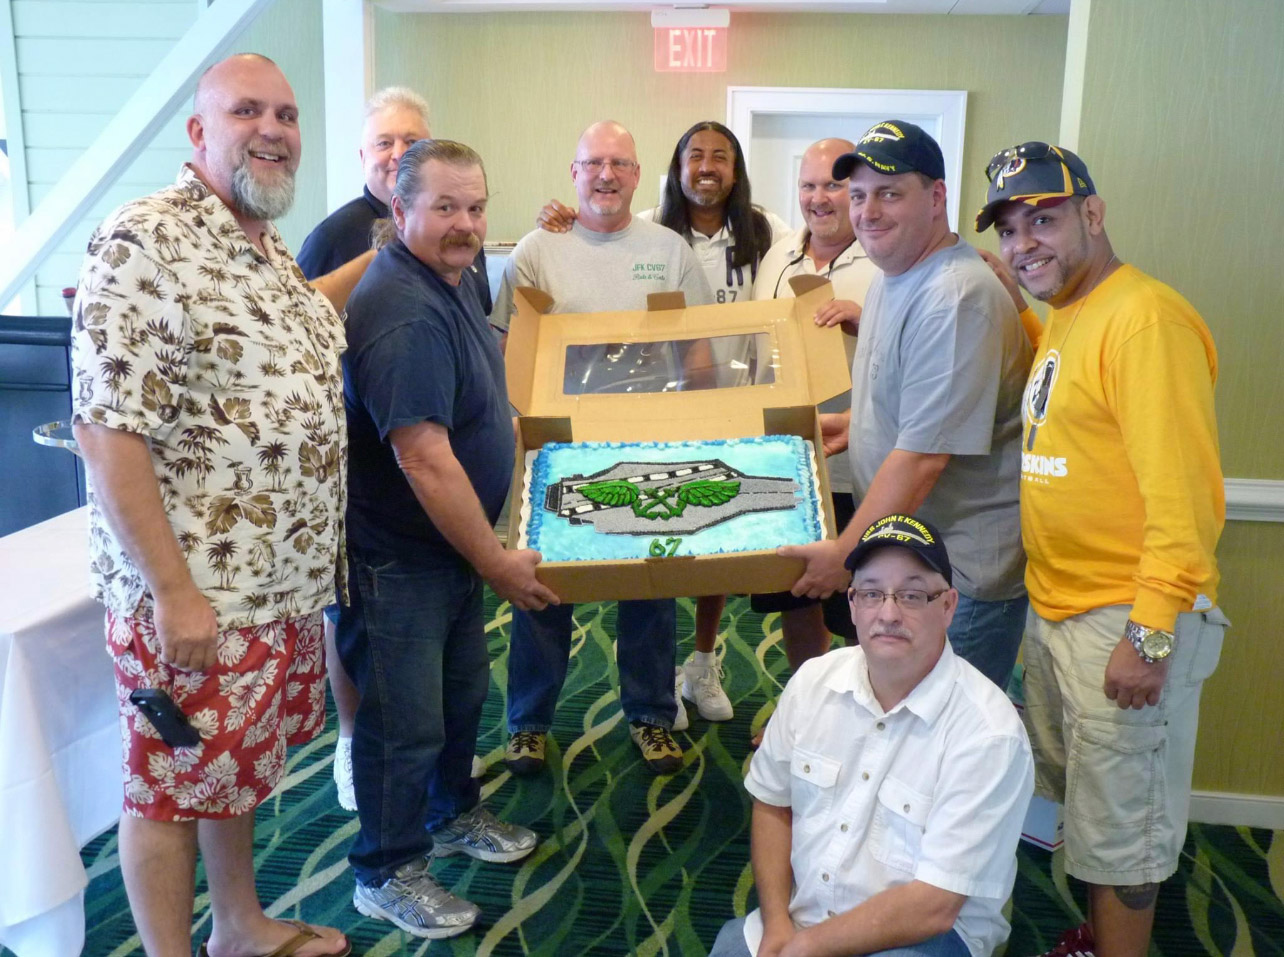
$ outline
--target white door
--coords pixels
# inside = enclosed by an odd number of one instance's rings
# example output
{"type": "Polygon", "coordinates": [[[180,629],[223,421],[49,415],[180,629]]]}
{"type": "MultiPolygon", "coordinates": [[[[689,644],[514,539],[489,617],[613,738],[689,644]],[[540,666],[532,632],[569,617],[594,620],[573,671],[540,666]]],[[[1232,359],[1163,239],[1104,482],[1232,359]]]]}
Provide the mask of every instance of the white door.
{"type": "Polygon", "coordinates": [[[797,202],[797,177],[802,153],[811,143],[826,137],[839,137],[855,141],[876,122],[893,118],[914,122],[934,137],[941,146],[946,165],[947,201],[952,228],[957,224],[966,95],[963,91],[919,91],[728,87],[728,124],[744,146],[755,202],[779,215],[796,228],[802,224],[797,202]]]}

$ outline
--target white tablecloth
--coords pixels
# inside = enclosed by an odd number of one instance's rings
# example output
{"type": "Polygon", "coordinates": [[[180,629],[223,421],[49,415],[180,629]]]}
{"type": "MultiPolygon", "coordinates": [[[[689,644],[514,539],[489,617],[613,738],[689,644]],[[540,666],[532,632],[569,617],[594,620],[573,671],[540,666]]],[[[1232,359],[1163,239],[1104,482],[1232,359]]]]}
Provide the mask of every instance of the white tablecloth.
{"type": "Polygon", "coordinates": [[[120,743],[111,660],[105,648],[103,608],[89,597],[87,511],[82,508],[0,539],[0,943],[24,957],[61,957],[79,954],[84,942],[83,890],[88,882],[78,849],[117,821],[121,807],[120,743]]]}

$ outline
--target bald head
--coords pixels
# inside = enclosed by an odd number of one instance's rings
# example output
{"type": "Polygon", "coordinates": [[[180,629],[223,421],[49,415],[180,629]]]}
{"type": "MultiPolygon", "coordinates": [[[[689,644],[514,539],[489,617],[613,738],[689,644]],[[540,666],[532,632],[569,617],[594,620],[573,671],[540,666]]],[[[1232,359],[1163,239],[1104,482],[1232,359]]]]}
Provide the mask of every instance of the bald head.
{"type": "Polygon", "coordinates": [[[580,202],[578,221],[584,227],[597,232],[613,232],[626,228],[631,220],[630,206],[632,197],[641,178],[634,139],[627,129],[616,121],[601,121],[590,126],[581,134],[571,172],[580,202]]]}
{"type": "Polygon", "coordinates": [[[849,218],[848,180],[835,180],[832,175],[834,161],[840,156],[855,149],[854,144],[844,139],[828,138],[816,142],[807,148],[801,159],[799,174],[799,205],[810,234],[809,243],[820,248],[811,252],[834,252],[850,244],[855,237],[849,218]]]}
{"type": "Polygon", "coordinates": [[[198,79],[194,96],[194,112],[199,114],[207,109],[212,92],[217,90],[239,71],[248,66],[268,66],[280,72],[274,61],[263,55],[251,52],[233,55],[208,67],[198,79]]]}
{"type": "Polygon", "coordinates": [[[582,132],[577,145],[576,159],[591,158],[594,150],[609,142],[614,147],[627,150],[627,154],[635,163],[637,159],[635,142],[630,132],[620,123],[610,120],[595,122],[582,132]]]}
{"type": "Polygon", "coordinates": [[[855,144],[848,140],[837,138],[826,138],[818,141],[809,146],[803,155],[803,162],[810,160],[818,163],[829,162],[831,173],[833,162],[839,156],[855,150],[855,144]]]}
{"type": "Polygon", "coordinates": [[[283,216],[292,204],[295,175],[301,152],[298,110],[292,89],[280,69],[269,58],[256,54],[238,54],[211,66],[198,81],[193,114],[186,125],[193,148],[192,165],[205,183],[229,208],[253,238],[263,222],[283,216]]]}

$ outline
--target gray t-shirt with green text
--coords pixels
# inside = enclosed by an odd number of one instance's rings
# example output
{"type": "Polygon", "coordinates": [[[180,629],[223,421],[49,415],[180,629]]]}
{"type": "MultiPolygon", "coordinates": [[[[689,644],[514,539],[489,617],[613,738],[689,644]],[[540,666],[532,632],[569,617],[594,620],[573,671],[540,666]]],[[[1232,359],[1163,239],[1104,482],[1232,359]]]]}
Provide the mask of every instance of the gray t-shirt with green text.
{"type": "MultiPolygon", "coordinates": [[[[538,229],[523,237],[509,257],[491,318],[492,326],[506,331],[514,310],[513,289],[532,285],[552,296],[554,313],[584,313],[645,309],[648,293],[682,291],[689,306],[711,304],[712,296],[700,262],[681,236],[665,227],[634,217],[625,229],[609,233],[595,232],[577,222],[569,233],[560,234],[538,229]]],[[[568,394],[595,392],[660,391],[681,388],[682,375],[679,351],[666,345],[643,343],[607,343],[600,346],[574,347],[566,365],[565,388],[568,394]]]]}

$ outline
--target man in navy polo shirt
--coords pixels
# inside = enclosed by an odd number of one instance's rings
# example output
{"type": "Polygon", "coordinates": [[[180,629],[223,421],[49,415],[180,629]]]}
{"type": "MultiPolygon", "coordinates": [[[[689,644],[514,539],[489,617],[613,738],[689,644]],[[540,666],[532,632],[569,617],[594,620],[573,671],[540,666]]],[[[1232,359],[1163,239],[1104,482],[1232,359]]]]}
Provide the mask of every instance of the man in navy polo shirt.
{"type": "Polygon", "coordinates": [[[380,252],[348,303],[348,351],[343,358],[350,453],[348,527],[352,605],[341,608],[337,642],[342,661],[361,693],[353,739],[354,780],[361,827],[349,856],[357,876],[354,904],[363,915],[386,919],[412,935],[440,939],[464,932],[476,922],[480,909],[442,889],[428,873],[429,857],[462,853],[486,861],[514,861],[529,855],[537,840],[532,830],[498,821],[483,805],[470,770],[489,674],[482,605],[483,580],[518,609],[541,609],[558,598],[534,577],[540,555],[532,550],[506,551],[492,532],[511,479],[514,442],[502,359],[472,286],[461,281],[486,233],[487,185],[481,159],[472,149],[450,140],[419,140],[403,156],[390,203],[396,237],[380,252]]]}
{"type": "MultiPolygon", "coordinates": [[[[407,87],[391,86],[376,92],[365,105],[361,145],[358,150],[366,184],[361,195],[340,207],[314,228],[298,251],[297,262],[308,280],[327,273],[370,249],[374,225],[387,220],[400,158],[415,141],[431,137],[426,100],[407,87]]],[[[359,700],[354,683],[341,666],[335,645],[336,605],[326,609],[325,635],[327,672],[338,721],[334,774],[339,804],[348,811],[357,810],[353,791],[351,749],[354,719],[359,700]]],[[[479,247],[475,260],[464,270],[464,281],[473,285],[485,313],[489,314],[492,305],[484,253],[479,247]]]]}
{"type": "MultiPolygon", "coordinates": [[[[341,206],[315,227],[302,244],[297,257],[300,267],[309,279],[329,272],[371,248],[371,231],[377,221],[387,219],[400,158],[415,141],[431,137],[427,101],[408,87],[392,86],[377,91],[365,104],[361,145],[358,150],[366,184],[360,196],[341,206]]],[[[464,279],[474,287],[484,312],[488,315],[492,307],[484,250],[479,247],[473,262],[464,270],[464,279]]]]}

